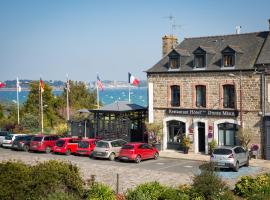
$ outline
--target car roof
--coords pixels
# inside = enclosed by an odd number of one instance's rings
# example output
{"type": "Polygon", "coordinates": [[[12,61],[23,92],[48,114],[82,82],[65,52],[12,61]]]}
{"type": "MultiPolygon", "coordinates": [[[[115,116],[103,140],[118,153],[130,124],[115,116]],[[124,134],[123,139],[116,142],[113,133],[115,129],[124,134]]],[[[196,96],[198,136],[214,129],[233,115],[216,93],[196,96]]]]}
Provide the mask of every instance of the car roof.
{"type": "Polygon", "coordinates": [[[126,141],[122,139],[117,139],[111,140],[107,139],[109,140],[105,139],[103,140],[98,140],[100,141],[107,142],[120,141],[126,141]]]}
{"type": "Polygon", "coordinates": [[[232,150],[236,148],[236,147],[240,147],[243,148],[240,146],[219,146],[215,149],[228,149],[232,150]]]}

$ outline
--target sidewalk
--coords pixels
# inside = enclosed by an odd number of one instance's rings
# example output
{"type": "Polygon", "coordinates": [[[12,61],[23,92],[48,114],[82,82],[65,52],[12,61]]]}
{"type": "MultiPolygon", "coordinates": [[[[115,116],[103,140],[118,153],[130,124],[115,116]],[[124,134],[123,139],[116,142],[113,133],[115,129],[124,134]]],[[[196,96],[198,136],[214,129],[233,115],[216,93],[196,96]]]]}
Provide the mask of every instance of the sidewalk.
{"type": "MultiPolygon", "coordinates": [[[[205,154],[196,154],[192,152],[187,153],[189,154],[184,154],[183,152],[175,150],[165,150],[159,152],[160,156],[161,157],[170,158],[181,159],[194,160],[207,162],[210,161],[210,156],[205,154]]],[[[270,160],[255,159],[251,159],[250,161],[250,165],[253,166],[265,168],[270,169],[270,160]]]]}

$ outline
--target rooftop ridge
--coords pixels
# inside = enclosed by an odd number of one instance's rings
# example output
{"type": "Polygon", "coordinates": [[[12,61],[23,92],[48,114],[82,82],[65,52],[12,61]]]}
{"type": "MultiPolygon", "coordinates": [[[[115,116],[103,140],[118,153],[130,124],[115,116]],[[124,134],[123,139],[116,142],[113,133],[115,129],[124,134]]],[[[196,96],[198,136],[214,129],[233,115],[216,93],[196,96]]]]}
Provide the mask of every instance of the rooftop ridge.
{"type": "Polygon", "coordinates": [[[236,36],[247,35],[252,34],[265,33],[270,31],[259,31],[255,32],[251,32],[245,33],[235,34],[219,35],[206,36],[192,37],[188,37],[183,39],[199,39],[206,38],[210,38],[223,37],[234,36],[238,37],[236,36]]]}

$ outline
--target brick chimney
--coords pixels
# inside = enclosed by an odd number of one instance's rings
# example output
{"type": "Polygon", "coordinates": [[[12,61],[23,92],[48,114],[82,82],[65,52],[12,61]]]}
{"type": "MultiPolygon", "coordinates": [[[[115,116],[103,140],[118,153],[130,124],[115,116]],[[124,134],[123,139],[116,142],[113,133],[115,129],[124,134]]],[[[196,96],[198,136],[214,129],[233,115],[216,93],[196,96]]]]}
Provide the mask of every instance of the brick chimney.
{"type": "Polygon", "coordinates": [[[173,49],[177,46],[178,42],[177,38],[175,37],[177,36],[171,35],[164,35],[166,36],[162,37],[163,46],[162,51],[162,57],[164,57],[166,55],[173,49]]]}

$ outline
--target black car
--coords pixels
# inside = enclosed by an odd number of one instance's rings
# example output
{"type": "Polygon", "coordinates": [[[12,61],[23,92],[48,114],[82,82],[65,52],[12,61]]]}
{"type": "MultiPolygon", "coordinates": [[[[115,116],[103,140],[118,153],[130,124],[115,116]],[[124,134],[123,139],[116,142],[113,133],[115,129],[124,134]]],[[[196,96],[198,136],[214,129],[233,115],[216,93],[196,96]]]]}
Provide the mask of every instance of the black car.
{"type": "Polygon", "coordinates": [[[13,141],[11,149],[12,148],[14,150],[21,150],[28,151],[29,149],[30,143],[33,136],[34,138],[34,135],[23,135],[25,136],[21,136],[15,137],[17,138],[13,141]]]}

